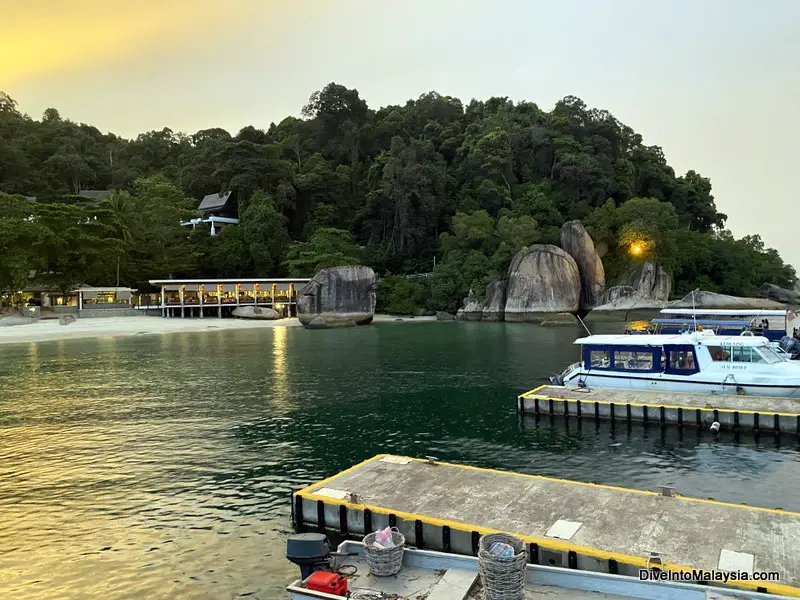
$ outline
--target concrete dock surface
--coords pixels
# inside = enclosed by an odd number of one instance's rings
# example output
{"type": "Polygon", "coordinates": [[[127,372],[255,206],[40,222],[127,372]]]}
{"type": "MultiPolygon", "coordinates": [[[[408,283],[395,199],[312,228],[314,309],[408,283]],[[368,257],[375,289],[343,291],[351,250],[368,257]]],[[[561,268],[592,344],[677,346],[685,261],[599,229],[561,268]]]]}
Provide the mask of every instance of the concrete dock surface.
{"type": "Polygon", "coordinates": [[[539,414],[554,414],[584,418],[629,420],[708,427],[716,420],[724,430],[734,428],[767,430],[786,433],[800,433],[800,400],[785,398],[721,394],[669,392],[612,388],[583,388],[543,385],[521,395],[516,399],[519,412],[539,414]]]}
{"type": "Polygon", "coordinates": [[[752,590],[800,597],[800,513],[738,505],[639,490],[635,490],[386,455],[379,455],[328,479],[294,493],[293,518],[299,528],[318,528],[321,520],[325,529],[356,536],[389,525],[397,525],[410,545],[465,554],[474,552],[477,536],[498,530],[520,536],[528,545],[533,563],[636,576],[653,552],[658,554],[666,571],[701,569],[712,571],[778,572],[779,582],[739,581],[729,585],[752,590]]]}

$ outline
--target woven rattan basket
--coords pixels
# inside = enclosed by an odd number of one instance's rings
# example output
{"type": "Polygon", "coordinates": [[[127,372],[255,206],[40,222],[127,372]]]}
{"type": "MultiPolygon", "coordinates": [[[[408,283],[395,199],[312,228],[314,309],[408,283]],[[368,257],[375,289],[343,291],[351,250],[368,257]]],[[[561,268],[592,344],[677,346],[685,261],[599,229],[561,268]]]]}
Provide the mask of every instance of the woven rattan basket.
{"type": "Polygon", "coordinates": [[[500,533],[483,535],[479,542],[478,562],[479,572],[486,600],[523,600],[527,575],[527,556],[524,542],[518,538],[505,534],[500,533]],[[515,553],[513,557],[498,557],[489,553],[489,549],[496,542],[506,543],[513,547],[515,553]]]}
{"type": "Polygon", "coordinates": [[[396,528],[392,528],[392,540],[396,546],[386,549],[380,549],[373,546],[375,539],[375,533],[371,533],[365,536],[362,541],[364,546],[364,553],[372,575],[379,576],[389,576],[397,574],[400,570],[402,566],[403,553],[405,542],[405,538],[396,528]]]}

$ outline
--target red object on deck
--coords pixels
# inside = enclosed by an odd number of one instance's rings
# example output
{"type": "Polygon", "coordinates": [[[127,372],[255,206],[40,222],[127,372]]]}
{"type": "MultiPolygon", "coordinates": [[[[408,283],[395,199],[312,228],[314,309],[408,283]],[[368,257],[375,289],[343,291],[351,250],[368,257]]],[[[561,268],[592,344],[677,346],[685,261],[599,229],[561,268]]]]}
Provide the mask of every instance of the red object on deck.
{"type": "Polygon", "coordinates": [[[335,595],[346,596],[348,591],[348,582],[345,577],[337,574],[323,571],[316,571],[306,579],[304,583],[308,589],[335,595]]]}

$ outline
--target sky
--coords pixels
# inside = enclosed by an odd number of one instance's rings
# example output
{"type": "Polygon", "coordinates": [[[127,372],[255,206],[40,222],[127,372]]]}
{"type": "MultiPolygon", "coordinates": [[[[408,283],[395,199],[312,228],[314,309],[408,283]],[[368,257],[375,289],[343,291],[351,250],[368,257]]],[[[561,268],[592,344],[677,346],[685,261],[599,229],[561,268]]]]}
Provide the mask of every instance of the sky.
{"type": "Polygon", "coordinates": [[[571,0],[559,2],[535,0],[173,0],[0,0],[0,88],[18,101],[20,110],[38,118],[46,107],[56,107],[62,116],[128,137],[163,127],[189,132],[220,126],[234,132],[249,124],[263,129],[289,115],[297,116],[311,93],[332,81],[357,89],[372,108],[404,102],[432,90],[467,101],[498,96],[534,102],[547,111],[563,96],[578,95],[588,106],[606,109],[643,136],[646,144],[661,146],[678,175],[692,169],[711,179],[718,209],[729,215],[728,226],[736,236],[758,233],[800,271],[798,199],[795,174],[800,121],[800,0],[571,0]]]}

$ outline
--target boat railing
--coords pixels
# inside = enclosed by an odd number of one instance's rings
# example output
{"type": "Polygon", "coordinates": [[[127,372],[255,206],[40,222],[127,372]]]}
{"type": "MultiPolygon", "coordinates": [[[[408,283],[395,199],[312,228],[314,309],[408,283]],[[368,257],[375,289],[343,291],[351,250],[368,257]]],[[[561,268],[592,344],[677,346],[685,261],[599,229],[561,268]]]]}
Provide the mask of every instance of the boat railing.
{"type": "Polygon", "coordinates": [[[562,378],[565,378],[569,376],[572,372],[577,370],[581,368],[582,364],[580,361],[578,361],[568,366],[561,374],[562,378]]]}

